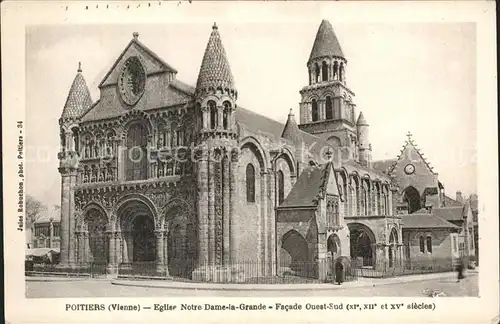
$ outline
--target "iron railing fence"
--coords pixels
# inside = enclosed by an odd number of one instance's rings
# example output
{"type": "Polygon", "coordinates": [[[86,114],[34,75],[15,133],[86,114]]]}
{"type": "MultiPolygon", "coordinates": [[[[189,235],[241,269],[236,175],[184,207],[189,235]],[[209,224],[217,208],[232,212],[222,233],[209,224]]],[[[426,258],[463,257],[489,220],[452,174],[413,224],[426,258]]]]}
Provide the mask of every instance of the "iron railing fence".
{"type": "Polygon", "coordinates": [[[373,266],[363,266],[353,260],[352,266],[357,276],[364,277],[380,278],[418,274],[422,274],[444,272],[454,271],[456,261],[452,258],[436,258],[432,259],[408,260],[397,260],[390,262],[387,260],[378,260],[371,265],[373,266]]]}
{"type": "Polygon", "coordinates": [[[95,278],[98,277],[105,276],[107,272],[107,263],[90,262],[88,263],[80,263],[75,267],[62,267],[58,264],[38,263],[25,263],[25,271],[26,275],[33,275],[68,276],[86,276],[95,278]]]}
{"type": "MultiPolygon", "coordinates": [[[[185,261],[179,264],[159,265],[154,262],[144,262],[122,263],[118,265],[118,273],[119,277],[137,278],[150,278],[194,282],[215,282],[249,284],[286,284],[317,283],[332,282],[336,280],[332,262],[323,261],[304,261],[288,263],[264,262],[249,260],[244,260],[230,263],[223,266],[215,265],[209,262],[201,264],[193,260],[185,261]]],[[[349,267],[343,270],[343,281],[353,281],[357,279],[355,269],[349,267]]]]}

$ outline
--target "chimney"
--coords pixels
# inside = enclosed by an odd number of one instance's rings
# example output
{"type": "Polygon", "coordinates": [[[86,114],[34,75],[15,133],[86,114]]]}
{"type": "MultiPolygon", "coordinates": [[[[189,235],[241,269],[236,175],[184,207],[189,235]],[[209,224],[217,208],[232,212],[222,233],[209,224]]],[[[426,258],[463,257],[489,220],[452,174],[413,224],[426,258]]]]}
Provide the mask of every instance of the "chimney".
{"type": "Polygon", "coordinates": [[[463,199],[461,191],[457,191],[456,194],[456,201],[457,201],[461,203],[465,202],[463,200],[463,199]]]}

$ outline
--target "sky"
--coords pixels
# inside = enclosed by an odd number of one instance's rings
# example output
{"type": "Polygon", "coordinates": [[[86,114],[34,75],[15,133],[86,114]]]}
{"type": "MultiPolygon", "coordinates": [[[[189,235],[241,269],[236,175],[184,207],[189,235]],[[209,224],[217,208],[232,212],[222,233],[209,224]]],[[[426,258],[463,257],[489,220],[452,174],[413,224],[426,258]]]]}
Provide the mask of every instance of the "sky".
{"type": "MultiPolygon", "coordinates": [[[[330,19],[348,62],[346,73],[347,85],[356,95],[357,114],[361,110],[370,125],[370,138],[373,160],[395,158],[405,142],[407,132],[412,132],[413,139],[438,174],[449,196],[454,197],[457,189],[468,195],[476,192],[476,32],[474,23],[338,23],[327,17],[318,17],[317,21],[306,21],[270,23],[218,23],[219,29],[239,94],[238,105],[284,123],[291,108],[299,116],[299,90],[308,83],[307,62],[321,18],[330,19]]],[[[27,192],[49,205],[60,204],[60,176],[58,172],[59,130],[58,122],[72,82],[76,74],[79,60],[94,102],[99,98],[99,83],[131,39],[133,32],[140,32],[139,40],[179,71],[176,78],[194,86],[210,31],[212,23],[200,22],[194,24],[130,25],[101,25],[31,26],[26,29],[26,136],[27,192]]]]}

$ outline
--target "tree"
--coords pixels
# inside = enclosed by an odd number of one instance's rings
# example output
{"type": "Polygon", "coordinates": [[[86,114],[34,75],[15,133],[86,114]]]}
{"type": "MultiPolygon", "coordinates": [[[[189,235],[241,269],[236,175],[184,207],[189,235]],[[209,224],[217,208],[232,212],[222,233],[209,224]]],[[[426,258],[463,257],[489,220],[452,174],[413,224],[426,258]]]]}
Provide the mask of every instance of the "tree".
{"type": "Polygon", "coordinates": [[[25,222],[26,228],[31,228],[36,221],[37,220],[41,217],[43,213],[47,208],[47,206],[43,203],[32,196],[27,194],[26,199],[26,211],[25,222]]]}

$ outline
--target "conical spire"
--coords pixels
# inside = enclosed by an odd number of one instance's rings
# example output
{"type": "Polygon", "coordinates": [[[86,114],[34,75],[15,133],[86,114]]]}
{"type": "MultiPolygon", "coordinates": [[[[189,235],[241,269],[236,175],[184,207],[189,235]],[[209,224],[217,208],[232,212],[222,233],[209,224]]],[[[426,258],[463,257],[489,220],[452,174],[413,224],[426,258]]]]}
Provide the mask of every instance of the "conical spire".
{"type": "Polygon", "coordinates": [[[329,57],[333,56],[338,57],[345,58],[343,53],[339,42],[336,36],[332,26],[329,21],[323,19],[316,35],[315,41],[309,58],[309,62],[317,58],[324,57],[329,57]]]}
{"type": "Polygon", "coordinates": [[[290,110],[287,121],[284,127],[282,134],[282,138],[284,138],[290,140],[294,143],[298,143],[302,139],[301,136],[299,128],[295,120],[295,117],[291,108],[290,110]]]}
{"type": "Polygon", "coordinates": [[[87,86],[86,82],[82,74],[81,63],[79,63],[77,74],[74,79],[69,92],[63,111],[61,117],[62,119],[79,117],[82,113],[88,110],[92,106],[92,101],[89,90],[87,86]]]}
{"type": "Polygon", "coordinates": [[[201,91],[212,88],[214,90],[218,88],[227,89],[234,92],[235,91],[234,80],[220,36],[217,25],[214,23],[212,30],[204,55],[199,73],[196,87],[197,91],[201,91]]]}
{"type": "Polygon", "coordinates": [[[361,111],[357,120],[357,125],[360,126],[369,126],[369,125],[366,120],[362,112],[361,111]]]}

